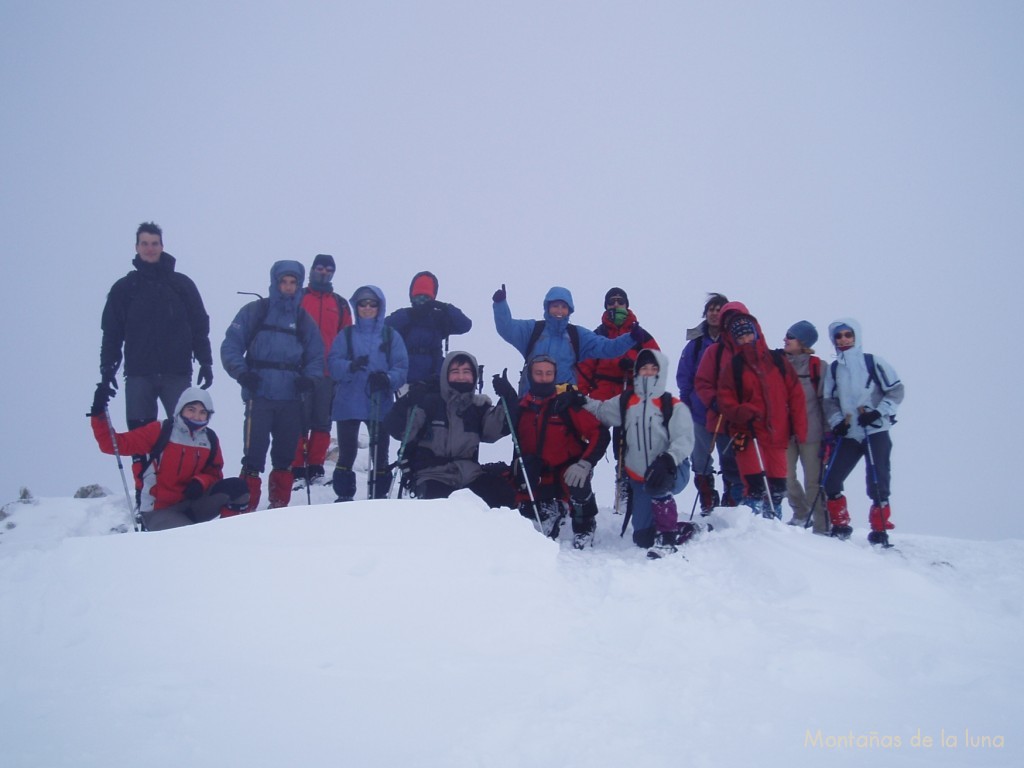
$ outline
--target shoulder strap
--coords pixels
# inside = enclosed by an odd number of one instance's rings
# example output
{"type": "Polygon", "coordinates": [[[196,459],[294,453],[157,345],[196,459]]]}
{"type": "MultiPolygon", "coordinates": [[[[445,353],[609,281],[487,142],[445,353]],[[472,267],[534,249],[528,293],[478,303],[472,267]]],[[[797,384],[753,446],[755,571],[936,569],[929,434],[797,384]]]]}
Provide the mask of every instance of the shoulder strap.
{"type": "Polygon", "coordinates": [[[743,390],[742,383],[742,377],[744,361],[742,355],[738,353],[733,355],[731,362],[737,401],[741,403],[743,390]]]}
{"type": "Polygon", "coordinates": [[[830,397],[834,398],[836,395],[837,386],[836,377],[838,366],[838,360],[835,360],[830,363],[830,371],[833,382],[832,390],[830,394],[830,397]]]}
{"type": "Polygon", "coordinates": [[[770,350],[773,360],[783,379],[785,380],[787,371],[786,370],[786,363],[783,351],[774,349],[770,350]]]}
{"type": "Polygon", "coordinates": [[[884,393],[884,389],[878,375],[873,355],[870,353],[865,353],[864,357],[870,380],[884,393]]]}
{"type": "MultiPolygon", "coordinates": [[[[390,325],[382,325],[382,340],[381,349],[385,354],[388,365],[391,365],[391,353],[394,330],[390,325]]],[[[353,352],[352,343],[354,326],[350,325],[342,329],[345,336],[346,345],[350,354],[353,352]]]]}
{"type": "Polygon", "coordinates": [[[660,404],[663,421],[665,427],[667,431],[672,416],[674,407],[673,402],[673,396],[667,391],[660,396],[660,404]]]}
{"type": "Polygon", "coordinates": [[[160,434],[156,442],[149,452],[148,459],[148,463],[152,463],[159,460],[170,439],[171,432],[173,428],[173,418],[166,418],[162,423],[160,434]]]}
{"type": "Polygon", "coordinates": [[[343,321],[347,315],[351,315],[347,301],[337,293],[333,293],[334,298],[337,305],[339,316],[339,320],[343,321]]]}
{"type": "Polygon", "coordinates": [[[533,351],[533,350],[543,331],[545,323],[543,320],[535,321],[535,326],[527,343],[524,357],[528,363],[533,351]]]}
{"type": "Polygon", "coordinates": [[[568,332],[575,359],[578,363],[580,356],[580,346],[579,327],[573,324],[569,324],[567,327],[568,332]]]}
{"type": "Polygon", "coordinates": [[[809,373],[814,392],[817,392],[820,384],[821,376],[821,359],[812,355],[809,359],[809,373]]]}

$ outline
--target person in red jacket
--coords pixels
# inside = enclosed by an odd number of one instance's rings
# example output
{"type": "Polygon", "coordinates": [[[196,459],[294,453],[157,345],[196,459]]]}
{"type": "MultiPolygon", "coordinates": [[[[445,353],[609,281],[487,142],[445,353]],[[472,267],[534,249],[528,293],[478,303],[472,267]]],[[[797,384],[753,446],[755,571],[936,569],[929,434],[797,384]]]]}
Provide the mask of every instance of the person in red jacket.
{"type": "Polygon", "coordinates": [[[213,412],[212,400],[207,391],[197,387],[188,388],[180,395],[172,417],[163,422],[153,421],[124,433],[113,433],[107,408],[113,390],[105,381],[97,386],[89,415],[94,436],[102,452],[109,454],[119,453],[145,456],[139,512],[145,531],[163,530],[238,514],[249,502],[248,487],[243,479],[236,477],[224,479],[223,460],[216,435],[207,427],[213,412]]]}
{"type": "Polygon", "coordinates": [[[574,547],[581,549],[591,544],[596,526],[597,506],[591,486],[592,468],[604,454],[609,441],[608,431],[594,415],[585,410],[571,398],[560,397],[556,390],[556,361],[547,355],[536,355],[527,364],[529,391],[516,402],[516,391],[507,378],[494,377],[496,393],[507,402],[516,431],[519,448],[533,498],[521,490],[517,499],[520,513],[531,520],[540,519],[542,534],[557,540],[562,520],[570,514],[574,536],[574,547]]]}
{"type": "Polygon", "coordinates": [[[334,382],[326,366],[326,361],[337,334],[354,323],[348,301],[332,290],[336,266],[333,256],[319,253],[312,262],[308,286],[304,290],[301,305],[317,324],[323,341],[325,366],[322,376],[313,378],[313,389],[303,398],[303,430],[299,440],[292,466],[295,490],[300,490],[308,484],[315,484],[325,476],[324,465],[331,438],[332,422],[331,413],[334,394],[334,382]]]}
{"type": "Polygon", "coordinates": [[[756,318],[749,314],[735,312],[730,314],[721,343],[725,348],[719,374],[717,393],[718,406],[729,426],[737,456],[737,463],[745,485],[744,504],[766,517],[781,518],[781,504],[787,490],[787,467],[786,452],[791,436],[796,436],[798,442],[806,442],[807,422],[804,394],[795,371],[783,353],[769,350],[756,318]]]}
{"type": "MultiPolygon", "coordinates": [[[[643,330],[644,339],[618,357],[608,358],[593,358],[580,361],[577,366],[577,387],[581,393],[595,400],[605,401],[618,397],[624,390],[633,386],[634,368],[637,357],[641,349],[661,350],[658,344],[650,334],[643,330]]],[[[595,334],[613,339],[630,333],[639,322],[629,306],[628,296],[623,288],[613,287],[607,291],[605,298],[605,308],[600,325],[593,330],[595,334]]],[[[624,513],[628,506],[631,494],[629,482],[621,463],[621,456],[624,443],[621,426],[612,429],[612,443],[613,455],[617,462],[616,481],[616,513],[624,513]]]]}

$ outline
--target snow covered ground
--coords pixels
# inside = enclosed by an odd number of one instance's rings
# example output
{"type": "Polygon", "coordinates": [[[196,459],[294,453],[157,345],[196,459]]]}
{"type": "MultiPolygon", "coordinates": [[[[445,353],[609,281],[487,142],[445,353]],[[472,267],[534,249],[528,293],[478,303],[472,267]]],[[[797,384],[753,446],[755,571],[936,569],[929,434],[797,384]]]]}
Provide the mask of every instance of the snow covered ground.
{"type": "Polygon", "coordinates": [[[123,496],[9,504],[0,526],[0,742],[5,766],[511,766],[1021,766],[1024,665],[1018,650],[1024,631],[1024,541],[982,542],[892,533],[899,551],[873,551],[860,530],[845,544],[729,509],[713,516],[717,529],[686,545],[685,555],[652,562],[617,533],[622,520],[603,508],[595,549],[582,553],[544,539],[514,512],[487,510],[468,492],[446,501],[381,501],[331,505],[327,488],[316,488],[313,507],[297,492],[290,507],[162,533],[109,535],[125,518],[123,496]]]}

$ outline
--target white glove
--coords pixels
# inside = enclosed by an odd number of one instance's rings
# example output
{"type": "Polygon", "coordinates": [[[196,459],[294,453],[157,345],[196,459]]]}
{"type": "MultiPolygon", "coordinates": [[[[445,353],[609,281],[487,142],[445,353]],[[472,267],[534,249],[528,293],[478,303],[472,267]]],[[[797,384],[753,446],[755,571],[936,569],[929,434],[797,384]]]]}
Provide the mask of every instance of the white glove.
{"type": "Polygon", "coordinates": [[[586,483],[590,476],[592,468],[592,464],[585,460],[581,460],[567,468],[564,474],[565,483],[570,487],[582,488],[586,483]]]}

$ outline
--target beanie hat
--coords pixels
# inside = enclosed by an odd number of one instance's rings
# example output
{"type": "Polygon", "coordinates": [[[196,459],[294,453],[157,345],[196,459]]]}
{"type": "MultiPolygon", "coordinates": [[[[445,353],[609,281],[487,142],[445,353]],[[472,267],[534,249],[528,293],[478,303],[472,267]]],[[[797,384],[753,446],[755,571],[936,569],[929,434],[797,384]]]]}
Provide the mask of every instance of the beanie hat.
{"type": "Polygon", "coordinates": [[[750,317],[746,316],[741,316],[733,321],[729,328],[729,332],[734,339],[738,340],[739,338],[748,334],[754,334],[756,338],[756,328],[750,317]]]}
{"type": "Polygon", "coordinates": [[[333,270],[337,268],[333,256],[326,254],[319,254],[313,259],[312,268],[316,268],[318,266],[325,266],[330,268],[333,270]]]}
{"type": "Polygon", "coordinates": [[[437,277],[428,271],[416,273],[410,285],[409,294],[410,298],[420,295],[427,295],[432,301],[436,298],[438,287],[437,277]]]}
{"type": "Polygon", "coordinates": [[[661,368],[656,357],[650,349],[645,348],[640,351],[636,358],[635,367],[637,371],[645,365],[652,364],[661,368]]]}
{"type": "Polygon", "coordinates": [[[614,287],[609,289],[605,296],[604,302],[606,307],[612,297],[618,296],[623,298],[627,307],[629,306],[629,301],[627,293],[622,288],[614,287]]]}
{"type": "Polygon", "coordinates": [[[809,321],[801,320],[791,326],[787,331],[787,335],[792,337],[799,341],[804,348],[811,349],[818,338],[818,333],[815,327],[809,321]]]}

